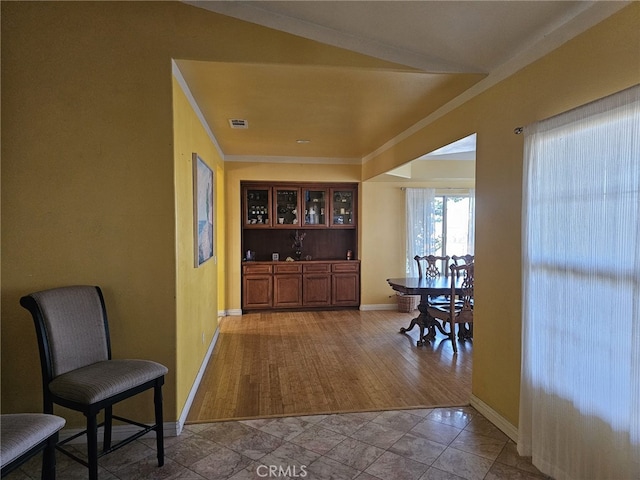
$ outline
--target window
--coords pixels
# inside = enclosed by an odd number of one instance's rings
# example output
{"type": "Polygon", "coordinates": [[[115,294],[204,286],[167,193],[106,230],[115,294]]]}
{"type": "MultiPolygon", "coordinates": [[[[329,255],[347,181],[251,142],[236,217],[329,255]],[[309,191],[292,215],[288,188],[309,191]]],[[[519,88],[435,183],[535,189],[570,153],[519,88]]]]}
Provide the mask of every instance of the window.
{"type": "Polygon", "coordinates": [[[474,223],[475,219],[474,210],[475,201],[473,189],[466,195],[437,196],[435,189],[428,189],[406,188],[407,241],[406,256],[406,270],[407,276],[417,276],[416,262],[412,259],[417,255],[422,256],[431,254],[436,255],[456,255],[473,254],[474,250],[474,223]]]}
{"type": "Polygon", "coordinates": [[[436,196],[434,199],[434,255],[445,256],[471,254],[473,253],[473,231],[470,227],[472,224],[472,198],[467,195],[459,195],[455,196],[436,196]]]}

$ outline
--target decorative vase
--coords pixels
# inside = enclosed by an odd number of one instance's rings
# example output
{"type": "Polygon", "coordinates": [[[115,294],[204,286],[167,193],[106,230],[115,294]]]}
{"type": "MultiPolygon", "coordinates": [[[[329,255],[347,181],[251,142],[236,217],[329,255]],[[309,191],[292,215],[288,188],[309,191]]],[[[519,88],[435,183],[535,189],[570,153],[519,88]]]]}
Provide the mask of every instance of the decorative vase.
{"type": "Polygon", "coordinates": [[[294,254],[295,258],[298,262],[300,259],[301,261],[302,253],[301,249],[296,249],[294,254]]]}

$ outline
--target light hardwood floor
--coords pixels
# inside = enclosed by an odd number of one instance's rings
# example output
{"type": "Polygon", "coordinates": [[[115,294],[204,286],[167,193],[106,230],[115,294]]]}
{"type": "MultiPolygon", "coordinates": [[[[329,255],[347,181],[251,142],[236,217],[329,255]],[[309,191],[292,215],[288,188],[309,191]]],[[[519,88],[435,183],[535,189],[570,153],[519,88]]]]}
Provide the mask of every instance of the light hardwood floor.
{"type": "Polygon", "coordinates": [[[458,354],[454,357],[451,342],[439,334],[434,344],[416,348],[418,328],[406,334],[399,334],[400,327],[406,327],[415,315],[390,311],[344,311],[256,313],[222,319],[218,340],[189,413],[187,424],[224,420],[426,407],[468,405],[471,392],[472,342],[458,343],[458,354]]]}

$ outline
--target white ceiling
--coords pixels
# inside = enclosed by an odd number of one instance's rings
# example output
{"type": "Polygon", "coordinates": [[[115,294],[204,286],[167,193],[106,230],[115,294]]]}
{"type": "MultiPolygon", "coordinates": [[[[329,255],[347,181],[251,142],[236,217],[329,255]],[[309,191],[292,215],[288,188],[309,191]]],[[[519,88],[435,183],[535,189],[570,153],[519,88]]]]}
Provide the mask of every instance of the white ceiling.
{"type": "Polygon", "coordinates": [[[625,6],[628,2],[598,1],[189,1],[184,3],[336,47],[397,64],[397,69],[323,68],[300,61],[298,65],[275,64],[213,63],[176,60],[179,69],[219,145],[226,160],[254,160],[265,157],[293,161],[363,162],[374,152],[396,141],[547,53],[625,6]],[[229,118],[243,118],[249,122],[249,128],[242,131],[229,129],[229,118]],[[311,140],[305,144],[296,143],[297,139],[311,140]]]}

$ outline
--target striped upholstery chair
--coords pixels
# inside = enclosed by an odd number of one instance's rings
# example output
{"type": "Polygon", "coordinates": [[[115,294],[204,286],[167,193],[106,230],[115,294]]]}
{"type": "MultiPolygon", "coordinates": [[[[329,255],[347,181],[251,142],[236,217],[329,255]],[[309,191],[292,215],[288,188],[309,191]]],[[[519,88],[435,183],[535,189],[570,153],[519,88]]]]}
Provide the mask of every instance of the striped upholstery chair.
{"type": "Polygon", "coordinates": [[[83,413],[86,418],[86,430],[57,444],[61,452],[88,467],[90,480],[98,480],[98,458],[152,431],[156,432],[158,465],[162,466],[164,462],[162,387],[167,368],[156,362],[145,360],[120,360],[112,359],[106,310],[103,296],[99,287],[89,286],[69,286],[34,293],[22,297],[20,302],[31,314],[34,319],[39,346],[43,385],[44,413],[52,413],[54,403],[83,413]],[[154,389],[155,424],[148,425],[112,414],[112,405],[149,389],[154,389]],[[111,441],[113,419],[138,426],[141,430],[113,445],[111,441]],[[74,455],[63,447],[66,443],[86,433],[88,462],[74,455]],[[97,429],[104,424],[104,439],[102,451],[98,452],[97,429]],[[97,425],[97,415],[104,410],[104,423],[97,425]]]}
{"type": "Polygon", "coordinates": [[[43,452],[41,480],[55,480],[55,448],[58,438],[58,432],[65,424],[65,420],[59,416],[33,413],[25,413],[23,414],[4,414],[0,416],[0,458],[1,476],[4,477],[23,464],[41,451],[43,452]]]}

